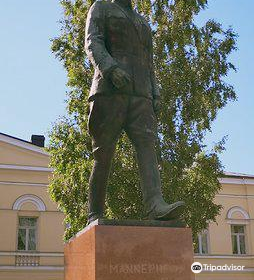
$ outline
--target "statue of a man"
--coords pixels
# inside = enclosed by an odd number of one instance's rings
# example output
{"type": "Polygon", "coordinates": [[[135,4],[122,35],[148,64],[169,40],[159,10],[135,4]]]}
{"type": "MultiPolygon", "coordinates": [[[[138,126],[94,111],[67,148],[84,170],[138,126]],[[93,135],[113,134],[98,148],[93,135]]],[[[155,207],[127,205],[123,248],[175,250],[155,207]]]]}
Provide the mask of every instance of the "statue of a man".
{"type": "Polygon", "coordinates": [[[156,155],[155,144],[157,137],[157,130],[156,115],[159,106],[160,96],[153,67],[153,50],[151,28],[144,18],[133,10],[131,0],[101,0],[95,2],[90,9],[87,18],[85,48],[89,59],[93,65],[95,70],[89,97],[90,106],[89,125],[89,132],[93,141],[94,166],[90,179],[89,206],[89,223],[103,216],[107,181],[117,141],[122,131],[126,132],[136,150],[142,188],[144,205],[148,220],[169,220],[177,218],[182,213],[184,202],[180,201],[172,204],[167,204],[162,197],[161,184],[156,155]]]}

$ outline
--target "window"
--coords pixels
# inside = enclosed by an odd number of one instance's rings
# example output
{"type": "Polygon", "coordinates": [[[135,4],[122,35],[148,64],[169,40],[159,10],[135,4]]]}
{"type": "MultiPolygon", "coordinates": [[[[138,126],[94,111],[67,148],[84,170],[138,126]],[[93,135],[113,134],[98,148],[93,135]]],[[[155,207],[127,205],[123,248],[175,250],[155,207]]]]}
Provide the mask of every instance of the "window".
{"type": "Polygon", "coordinates": [[[245,226],[243,225],[231,225],[232,246],[233,254],[246,254],[246,245],[245,226]]]}
{"type": "Polygon", "coordinates": [[[195,241],[194,252],[198,254],[208,254],[208,230],[205,230],[205,231],[199,234],[198,235],[197,239],[195,241]]]}
{"type": "Polygon", "coordinates": [[[37,222],[37,218],[23,217],[19,217],[18,237],[18,250],[27,251],[32,251],[36,250],[36,234],[37,222]]]}

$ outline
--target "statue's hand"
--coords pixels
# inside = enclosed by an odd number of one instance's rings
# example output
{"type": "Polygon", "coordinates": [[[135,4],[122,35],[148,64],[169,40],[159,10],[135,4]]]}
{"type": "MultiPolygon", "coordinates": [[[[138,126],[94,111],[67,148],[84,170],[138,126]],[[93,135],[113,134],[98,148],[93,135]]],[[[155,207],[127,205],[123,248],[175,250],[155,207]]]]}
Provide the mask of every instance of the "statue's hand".
{"type": "Polygon", "coordinates": [[[127,84],[131,82],[131,78],[129,74],[125,71],[118,67],[114,69],[111,75],[111,79],[114,86],[118,89],[122,88],[127,85],[127,84]]]}
{"type": "Polygon", "coordinates": [[[157,116],[158,116],[161,110],[161,103],[160,98],[154,98],[153,101],[153,105],[154,111],[156,115],[157,116]]]}

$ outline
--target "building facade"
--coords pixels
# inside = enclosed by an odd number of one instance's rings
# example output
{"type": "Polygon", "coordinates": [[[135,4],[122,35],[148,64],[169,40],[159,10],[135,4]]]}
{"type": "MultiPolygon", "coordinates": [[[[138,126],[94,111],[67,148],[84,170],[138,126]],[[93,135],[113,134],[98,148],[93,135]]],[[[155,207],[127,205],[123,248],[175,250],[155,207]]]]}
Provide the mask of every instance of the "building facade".
{"type": "MultiPolygon", "coordinates": [[[[64,230],[63,220],[64,216],[57,208],[56,204],[51,201],[47,189],[52,170],[48,167],[49,156],[40,146],[40,141],[29,142],[7,135],[0,133],[0,267],[0,280],[23,280],[27,279],[38,280],[63,280],[64,274],[63,242],[62,238],[64,230]]],[[[203,270],[200,274],[196,274],[196,280],[207,280],[254,280],[254,176],[230,173],[226,173],[224,178],[220,179],[222,186],[220,193],[215,197],[215,202],[223,206],[221,213],[217,219],[217,223],[211,223],[207,229],[199,235],[195,248],[195,261],[207,266],[207,270],[203,270]],[[243,271],[211,271],[214,265],[219,266],[244,266],[243,271]]]]}
{"type": "Polygon", "coordinates": [[[62,235],[64,230],[63,221],[63,215],[51,200],[47,191],[48,182],[51,175],[52,171],[48,166],[49,162],[49,156],[41,147],[31,143],[0,133],[0,242],[0,280],[25,280],[29,279],[34,280],[58,280],[63,279],[64,268],[63,247],[62,235]]]}
{"type": "Polygon", "coordinates": [[[254,176],[242,174],[226,173],[224,178],[220,179],[222,186],[220,193],[216,195],[215,202],[223,206],[220,216],[217,217],[217,223],[211,223],[206,231],[199,235],[195,252],[195,261],[199,262],[203,264],[203,269],[201,273],[196,275],[196,279],[213,280],[242,280],[240,279],[249,280],[254,279],[254,176]],[[229,267],[233,265],[239,267],[244,266],[243,270],[224,270],[228,268],[225,265],[229,267]],[[221,271],[213,271],[210,265],[217,266],[224,266],[221,271]],[[205,264],[208,270],[204,270],[205,264]]]}

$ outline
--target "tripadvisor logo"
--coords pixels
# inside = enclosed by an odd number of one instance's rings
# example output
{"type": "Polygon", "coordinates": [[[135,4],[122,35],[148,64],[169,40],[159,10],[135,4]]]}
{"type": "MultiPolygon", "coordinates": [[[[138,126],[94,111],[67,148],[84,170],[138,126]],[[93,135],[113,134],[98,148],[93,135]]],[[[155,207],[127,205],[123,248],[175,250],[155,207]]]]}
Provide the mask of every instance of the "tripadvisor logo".
{"type": "Polygon", "coordinates": [[[194,262],[191,266],[191,269],[193,273],[197,274],[203,271],[207,271],[211,272],[216,271],[243,271],[245,267],[246,266],[242,266],[232,265],[234,264],[229,265],[225,264],[226,265],[220,265],[204,264],[202,266],[202,264],[198,262],[194,262]]]}
{"type": "Polygon", "coordinates": [[[191,266],[191,269],[193,273],[197,274],[201,272],[202,270],[202,264],[198,262],[194,262],[191,266]]]}

